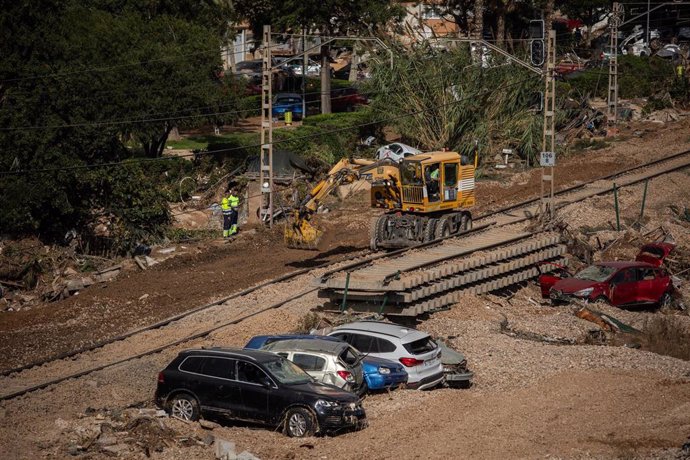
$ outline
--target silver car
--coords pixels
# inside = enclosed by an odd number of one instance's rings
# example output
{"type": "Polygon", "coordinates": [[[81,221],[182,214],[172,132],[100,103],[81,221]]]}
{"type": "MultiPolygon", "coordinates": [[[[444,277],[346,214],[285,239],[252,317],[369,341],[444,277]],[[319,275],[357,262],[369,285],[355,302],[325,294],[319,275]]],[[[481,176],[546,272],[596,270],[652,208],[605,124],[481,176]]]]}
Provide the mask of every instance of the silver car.
{"type": "Polygon", "coordinates": [[[399,162],[408,157],[421,153],[421,151],[409,145],[401,143],[392,143],[381,147],[377,150],[376,157],[377,160],[389,159],[394,161],[399,162]]]}
{"type": "Polygon", "coordinates": [[[339,326],[333,329],[328,335],[338,338],[348,343],[367,356],[374,356],[399,362],[404,365],[408,375],[408,388],[421,389],[433,388],[444,380],[444,373],[441,361],[441,349],[427,333],[393,323],[376,321],[360,321],[339,326]]]}
{"type": "Polygon", "coordinates": [[[363,358],[354,348],[347,343],[320,339],[309,340],[303,339],[293,339],[274,342],[264,346],[263,350],[270,351],[286,358],[304,370],[318,382],[330,384],[357,393],[362,393],[367,390],[364,381],[364,376],[361,362],[363,358]]]}

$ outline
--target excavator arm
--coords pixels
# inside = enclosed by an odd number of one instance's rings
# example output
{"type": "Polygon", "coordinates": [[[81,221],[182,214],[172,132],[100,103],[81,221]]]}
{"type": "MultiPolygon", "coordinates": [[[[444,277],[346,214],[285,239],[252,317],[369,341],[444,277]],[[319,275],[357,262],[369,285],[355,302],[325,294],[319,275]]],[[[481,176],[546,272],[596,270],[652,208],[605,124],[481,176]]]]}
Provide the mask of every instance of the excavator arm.
{"type": "Polygon", "coordinates": [[[371,160],[357,159],[342,159],[332,167],[327,176],[314,187],[297,208],[293,210],[292,217],[286,226],[284,236],[287,247],[302,249],[316,249],[323,232],[311,223],[311,218],[316,212],[323,199],[339,186],[357,180],[362,172],[375,162],[371,160]]]}

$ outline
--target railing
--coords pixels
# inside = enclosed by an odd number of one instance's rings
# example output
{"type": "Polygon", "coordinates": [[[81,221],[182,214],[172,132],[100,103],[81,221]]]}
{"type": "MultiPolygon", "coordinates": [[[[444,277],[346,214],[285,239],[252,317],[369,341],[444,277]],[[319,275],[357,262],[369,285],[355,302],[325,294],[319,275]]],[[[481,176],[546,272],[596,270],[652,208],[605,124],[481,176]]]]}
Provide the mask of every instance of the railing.
{"type": "Polygon", "coordinates": [[[424,195],[424,186],[403,186],[403,202],[408,203],[422,204],[424,195]]]}

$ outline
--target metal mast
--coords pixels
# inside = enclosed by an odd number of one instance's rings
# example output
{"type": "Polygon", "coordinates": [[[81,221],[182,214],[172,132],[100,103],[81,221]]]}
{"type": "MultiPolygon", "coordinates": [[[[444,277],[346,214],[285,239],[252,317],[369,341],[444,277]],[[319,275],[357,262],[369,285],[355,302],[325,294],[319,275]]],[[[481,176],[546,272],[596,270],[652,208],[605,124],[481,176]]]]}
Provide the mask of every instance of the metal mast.
{"type": "Polygon", "coordinates": [[[609,23],[610,27],[610,41],[609,76],[609,80],[607,106],[607,114],[608,134],[614,134],[617,120],[618,84],[617,60],[618,48],[618,27],[623,23],[624,12],[622,4],[616,2],[613,5],[612,15],[609,23]]]}
{"type": "Polygon", "coordinates": [[[265,222],[267,218],[271,228],[273,224],[273,135],[272,108],[272,90],[271,25],[264,25],[263,30],[262,96],[261,139],[260,172],[260,183],[262,195],[262,200],[260,212],[260,219],[265,222]]]}
{"type": "Polygon", "coordinates": [[[556,100],[554,71],[556,63],[556,30],[549,30],[548,33],[546,51],[546,67],[545,82],[544,105],[544,113],[542,153],[540,161],[541,169],[541,200],[540,205],[541,217],[544,222],[551,220],[554,216],[554,176],[555,154],[555,100],[556,100]]]}

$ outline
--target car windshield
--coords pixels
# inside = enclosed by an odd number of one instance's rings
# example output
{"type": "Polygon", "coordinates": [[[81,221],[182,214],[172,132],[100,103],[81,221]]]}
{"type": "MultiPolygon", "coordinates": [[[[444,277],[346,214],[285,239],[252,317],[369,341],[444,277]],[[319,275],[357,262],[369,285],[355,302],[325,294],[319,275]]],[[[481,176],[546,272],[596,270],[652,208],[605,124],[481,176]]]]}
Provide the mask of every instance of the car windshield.
{"type": "Polygon", "coordinates": [[[278,359],[280,360],[270,361],[263,364],[278,381],[283,384],[298,384],[307,383],[312,381],[311,377],[299,367],[286,359],[278,359]]]}
{"type": "Polygon", "coordinates": [[[606,280],[610,275],[614,273],[615,268],[611,267],[597,265],[593,265],[584,269],[575,275],[575,278],[578,279],[594,281],[599,282],[606,280]]]}

